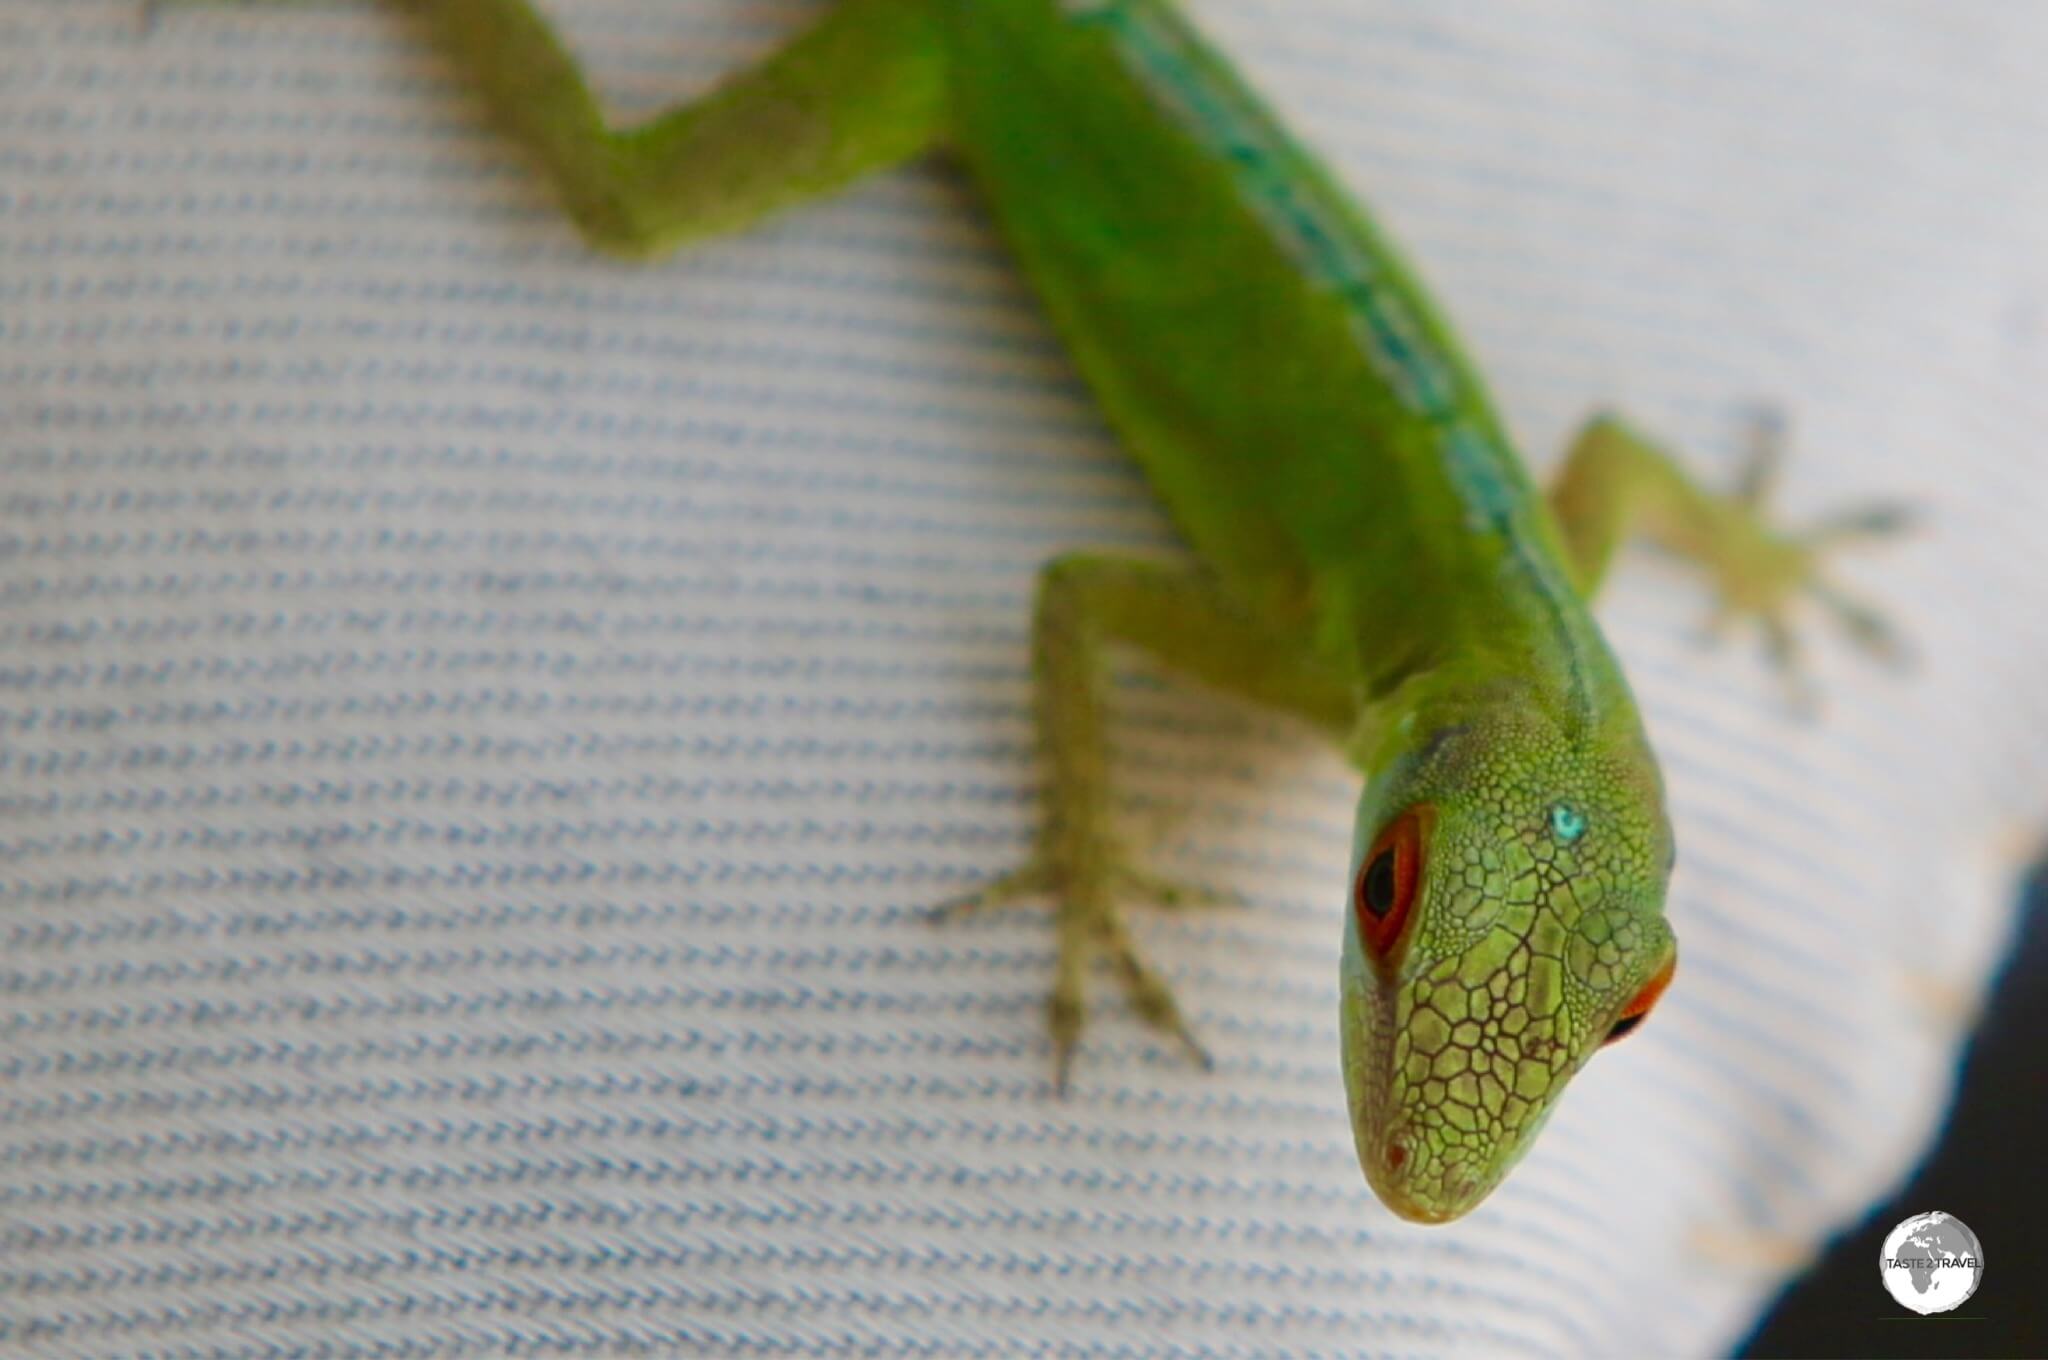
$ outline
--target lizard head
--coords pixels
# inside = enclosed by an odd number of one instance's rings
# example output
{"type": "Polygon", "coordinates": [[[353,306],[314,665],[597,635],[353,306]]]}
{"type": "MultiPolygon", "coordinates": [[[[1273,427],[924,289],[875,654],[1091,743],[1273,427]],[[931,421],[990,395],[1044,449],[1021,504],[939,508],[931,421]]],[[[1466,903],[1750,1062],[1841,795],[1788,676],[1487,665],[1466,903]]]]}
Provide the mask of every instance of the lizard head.
{"type": "Polygon", "coordinates": [[[1639,1025],[1673,976],[1677,949],[1662,908],[1674,851],[1657,771],[1635,726],[1615,740],[1572,740],[1538,714],[1495,711],[1474,720],[1418,727],[1369,780],[1357,813],[1342,969],[1343,1061],[1357,1151],[1368,1181],[1392,1211],[1417,1222],[1448,1222],[1479,1204],[1528,1148],[1569,1080],[1593,1053],[1639,1025]]]}

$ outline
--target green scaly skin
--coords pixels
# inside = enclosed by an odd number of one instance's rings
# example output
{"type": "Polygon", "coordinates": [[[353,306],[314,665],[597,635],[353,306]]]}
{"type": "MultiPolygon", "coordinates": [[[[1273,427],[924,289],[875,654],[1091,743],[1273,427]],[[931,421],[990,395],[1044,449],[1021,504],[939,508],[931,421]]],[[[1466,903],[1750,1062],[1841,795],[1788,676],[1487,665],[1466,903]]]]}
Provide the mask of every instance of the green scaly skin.
{"type": "Polygon", "coordinates": [[[1622,674],[1586,608],[1615,546],[1640,528],[1711,571],[1728,613],[1756,616],[1780,662],[1792,657],[1787,604],[1813,592],[1876,650],[1890,645],[1877,618],[1821,581],[1816,558],[1833,540],[1895,529],[1897,511],[1867,510],[1788,537],[1761,515],[1766,459],[1732,496],[1703,491],[1650,443],[1610,418],[1587,427],[1547,501],[1537,493],[1455,339],[1389,242],[1164,0],[846,0],[757,68],[636,128],[610,129],[570,56],[526,0],[409,0],[441,47],[474,81],[504,129],[527,145],[594,246],[637,258],[731,230],[939,146],[964,159],[1111,421],[1195,551],[1192,566],[1074,553],[1043,573],[1033,634],[1036,688],[1049,777],[1035,856],[954,910],[1047,895],[1057,904],[1059,957],[1049,1021],[1060,1085],[1081,1032],[1088,964],[1107,958],[1141,1018],[1197,1048],[1168,990],[1132,946],[1118,900],[1132,893],[1178,904],[1192,896],[1136,867],[1115,832],[1099,682],[1107,643],[1136,646],[1208,683],[1303,716],[1341,744],[1365,777],[1343,917],[1341,1038],[1356,1144],[1367,1179],[1398,1215],[1441,1223],[1476,1206],[1527,1148],[1571,1076],[1670,971],[1676,943],[1662,912],[1673,844],[1655,763],[1622,674]],[[1419,827],[1398,911],[1394,870],[1369,851],[1401,827],[1419,827]],[[1375,945],[1361,923],[1399,921],[1401,930],[1375,945]]]}

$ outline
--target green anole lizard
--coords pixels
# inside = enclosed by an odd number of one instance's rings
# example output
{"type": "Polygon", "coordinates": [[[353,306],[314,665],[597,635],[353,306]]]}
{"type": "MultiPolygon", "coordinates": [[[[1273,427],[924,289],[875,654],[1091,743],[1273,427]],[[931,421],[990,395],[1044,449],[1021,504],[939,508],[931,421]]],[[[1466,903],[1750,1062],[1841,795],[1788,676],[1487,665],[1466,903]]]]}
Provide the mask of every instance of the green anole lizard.
{"type": "Polygon", "coordinates": [[[615,131],[546,21],[524,0],[409,0],[511,134],[533,150],[583,234],[600,250],[639,258],[731,230],[939,146],[963,158],[1102,406],[1196,554],[1193,566],[1075,552],[1047,564],[1038,583],[1033,650],[1038,722],[1050,769],[1034,856],[953,911],[1042,896],[1056,903],[1058,953],[1049,1027],[1061,1087],[1084,1023],[1084,973],[1106,957],[1140,1016],[1202,1056],[1166,986],[1138,955],[1120,909],[1126,895],[1181,900],[1178,889],[1135,865],[1112,826],[1100,674],[1106,644],[1130,644],[1212,685],[1301,716],[1332,738],[1363,776],[1343,913],[1340,1040],[1356,1148],[1367,1180],[1398,1215],[1435,1223],[1462,1216],[1502,1181],[1589,1055],[1641,1022],[1674,974],[1677,947],[1663,910],[1674,845],[1657,769],[1626,681],[1587,608],[1615,548],[1636,527],[1713,572],[1726,614],[1755,616],[1781,661],[1791,659],[1786,607],[1803,590],[1821,598],[1874,650],[1890,646],[1880,621],[1822,581],[1815,560],[1832,540],[1896,528],[1899,512],[1876,507],[1788,536],[1763,520],[1764,462],[1730,495],[1707,492],[1624,423],[1601,417],[1579,435],[1548,498],[1537,494],[1465,354],[1388,241],[1166,0],[844,0],[781,50],[700,100],[615,131]]]}

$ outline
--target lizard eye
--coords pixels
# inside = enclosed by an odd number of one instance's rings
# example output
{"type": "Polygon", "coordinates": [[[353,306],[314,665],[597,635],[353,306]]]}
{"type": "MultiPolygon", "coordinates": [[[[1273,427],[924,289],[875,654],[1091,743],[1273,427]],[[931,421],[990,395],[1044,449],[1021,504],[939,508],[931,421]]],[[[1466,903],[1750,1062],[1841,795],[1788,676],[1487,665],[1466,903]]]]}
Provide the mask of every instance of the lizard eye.
{"type": "Polygon", "coordinates": [[[1355,907],[1362,938],[1375,958],[1384,958],[1402,934],[1419,887],[1422,851],[1423,809],[1413,808],[1396,817],[1378,835],[1363,862],[1354,891],[1355,907]]]}
{"type": "Polygon", "coordinates": [[[1648,1015],[1673,978],[1675,972],[1676,956],[1675,951],[1663,966],[1643,986],[1623,1010],[1603,1041],[1603,1046],[1618,1041],[1634,1031],[1648,1015]]]}

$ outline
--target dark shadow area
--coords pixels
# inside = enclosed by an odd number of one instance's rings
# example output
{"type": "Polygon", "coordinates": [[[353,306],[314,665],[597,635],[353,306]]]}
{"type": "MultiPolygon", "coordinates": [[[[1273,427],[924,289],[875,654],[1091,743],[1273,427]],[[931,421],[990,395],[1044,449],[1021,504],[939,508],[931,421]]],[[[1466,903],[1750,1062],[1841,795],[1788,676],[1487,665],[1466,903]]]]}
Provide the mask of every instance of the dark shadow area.
{"type": "Polygon", "coordinates": [[[1834,1246],[1812,1271],[1791,1284],[1738,1355],[1754,1357],[2033,1357],[2048,1355],[2048,867],[2035,872],[2013,952],[2002,970],[1982,1023],[1965,1052],[1961,1089],[1939,1142],[1910,1183],[1834,1246]],[[1984,1271],[1978,1291],[1953,1313],[1921,1317],[1897,1306],[1881,1287],[1877,1265],[1885,1235],[1900,1219],[1934,1209],[1953,1213],[1972,1229],[1982,1244],[1984,1271]]]}

